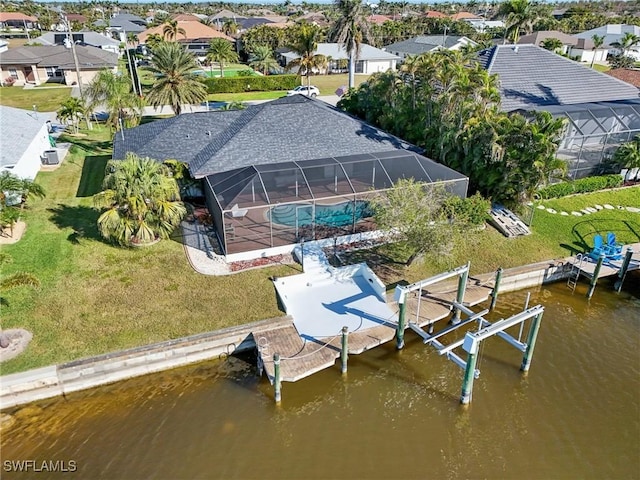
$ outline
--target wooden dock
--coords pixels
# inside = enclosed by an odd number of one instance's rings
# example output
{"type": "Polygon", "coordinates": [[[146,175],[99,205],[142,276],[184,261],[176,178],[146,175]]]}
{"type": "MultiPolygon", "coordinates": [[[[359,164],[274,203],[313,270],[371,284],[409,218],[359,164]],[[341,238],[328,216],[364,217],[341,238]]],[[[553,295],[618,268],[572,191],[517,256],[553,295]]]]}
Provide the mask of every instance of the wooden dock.
{"type": "MultiPolygon", "coordinates": [[[[630,263],[627,270],[628,272],[640,269],[640,243],[633,243],[635,244],[625,245],[622,249],[622,258],[618,260],[606,260],[602,265],[599,273],[598,278],[610,277],[619,273],[628,247],[632,247],[633,253],[630,263]]],[[[580,275],[582,275],[589,279],[593,278],[596,269],[597,261],[589,257],[585,257],[585,260],[580,265],[580,275]]]]}

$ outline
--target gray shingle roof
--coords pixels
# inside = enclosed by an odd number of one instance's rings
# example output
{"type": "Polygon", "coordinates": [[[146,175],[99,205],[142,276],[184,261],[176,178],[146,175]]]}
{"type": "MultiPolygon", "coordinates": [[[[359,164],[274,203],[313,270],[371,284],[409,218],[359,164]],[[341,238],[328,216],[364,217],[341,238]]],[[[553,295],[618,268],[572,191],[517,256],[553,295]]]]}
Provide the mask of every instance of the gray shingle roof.
{"type": "MultiPolygon", "coordinates": [[[[120,42],[99,33],[91,31],[81,31],[79,32],[73,32],[73,38],[76,39],[81,38],[83,42],[93,46],[101,47],[102,46],[119,46],[120,42]]],[[[52,32],[47,32],[31,42],[43,45],[63,45],[65,41],[61,41],[62,38],[66,38],[66,33],[52,32]]]]}
{"type": "Polygon", "coordinates": [[[490,72],[499,76],[502,110],[509,111],[520,109],[525,110],[536,110],[548,105],[565,105],[603,101],[608,101],[638,98],[638,89],[633,86],[554,53],[533,45],[500,45],[481,51],[478,55],[478,59],[482,66],[490,72]]]}
{"type": "MultiPolygon", "coordinates": [[[[364,43],[360,45],[360,53],[357,58],[357,60],[397,60],[400,58],[395,55],[364,43]]],[[[343,60],[349,58],[349,54],[341,44],[335,43],[318,43],[316,51],[313,53],[330,57],[334,60],[343,60]]],[[[290,49],[286,49],[289,50],[282,55],[289,59],[299,58],[299,55],[294,52],[290,49]]]]}
{"type": "Polygon", "coordinates": [[[463,37],[457,36],[431,35],[433,36],[418,36],[414,38],[388,45],[384,47],[385,50],[391,52],[398,52],[410,55],[417,55],[431,51],[436,48],[443,46],[448,49],[456,45],[463,37]]]}
{"type": "Polygon", "coordinates": [[[5,106],[0,106],[0,146],[0,166],[6,166],[15,165],[30,145],[33,140],[43,127],[46,121],[51,119],[54,115],[45,113],[41,113],[5,106]]]}
{"type": "MultiPolygon", "coordinates": [[[[75,66],[71,49],[60,46],[35,46],[31,47],[21,47],[10,49],[5,52],[0,53],[0,64],[4,65],[31,64],[36,64],[40,67],[54,66],[63,69],[73,69],[75,66]]],[[[78,45],[75,47],[78,58],[80,70],[89,70],[116,66],[118,61],[118,55],[95,47],[78,45]]]]}
{"type": "Polygon", "coordinates": [[[114,159],[122,159],[127,151],[161,160],[172,158],[188,163],[192,174],[198,178],[220,172],[249,166],[341,156],[403,149],[414,151],[420,150],[416,147],[345,113],[323,102],[300,95],[296,95],[252,106],[242,111],[226,111],[186,114],[126,130],[124,143],[119,133],[114,140],[114,159]]]}

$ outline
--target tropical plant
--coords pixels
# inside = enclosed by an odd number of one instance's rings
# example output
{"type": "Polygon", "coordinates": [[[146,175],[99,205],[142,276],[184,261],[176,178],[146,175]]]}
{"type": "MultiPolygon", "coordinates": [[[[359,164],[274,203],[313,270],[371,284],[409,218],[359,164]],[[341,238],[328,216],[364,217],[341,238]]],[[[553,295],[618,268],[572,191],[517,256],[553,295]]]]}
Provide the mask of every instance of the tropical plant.
{"type": "Polygon", "coordinates": [[[224,23],[222,27],[222,31],[227,35],[232,36],[237,34],[239,29],[239,24],[232,19],[227,19],[224,23]]]}
{"type": "Polygon", "coordinates": [[[137,45],[139,42],[138,38],[136,34],[131,32],[128,32],[127,35],[127,42],[130,43],[137,45]]]}
{"type": "Polygon", "coordinates": [[[297,67],[299,75],[306,76],[308,88],[311,84],[310,79],[314,70],[320,70],[327,67],[327,57],[316,53],[318,43],[320,36],[320,30],[314,26],[309,24],[305,24],[300,27],[296,40],[291,46],[292,50],[300,57],[293,60],[287,64],[286,68],[290,70],[297,67]]]}
{"type": "Polygon", "coordinates": [[[71,125],[75,134],[79,132],[79,124],[85,113],[86,109],[83,102],[80,98],[70,97],[62,103],[60,108],[57,112],[57,118],[63,122],[71,125]]]}
{"type": "Polygon", "coordinates": [[[185,29],[179,26],[177,20],[167,20],[163,27],[162,34],[164,39],[171,41],[175,41],[179,35],[183,35],[186,39],[186,33],[185,29]]]}
{"type": "Polygon", "coordinates": [[[615,151],[613,159],[616,164],[623,168],[640,168],[640,135],[636,135],[631,141],[623,144],[615,151]]]}
{"type": "Polygon", "coordinates": [[[339,15],[329,35],[332,40],[344,46],[349,55],[349,76],[348,87],[352,89],[355,85],[355,62],[360,53],[360,47],[363,42],[372,42],[370,28],[366,16],[365,8],[361,0],[335,0],[335,7],[339,15]]]}
{"type": "Polygon", "coordinates": [[[206,88],[197,74],[191,72],[198,67],[196,59],[179,44],[171,42],[165,42],[156,47],[152,52],[149,70],[156,75],[156,79],[147,96],[147,102],[154,107],[170,105],[176,115],[180,114],[182,110],[182,105],[200,103],[206,99],[206,88]]]}
{"type": "Polygon", "coordinates": [[[222,106],[220,110],[243,110],[247,108],[246,104],[242,102],[238,101],[232,101],[222,106]]]}
{"type": "Polygon", "coordinates": [[[42,198],[45,196],[45,190],[41,185],[30,179],[21,178],[7,170],[3,170],[0,174],[0,210],[8,207],[7,198],[17,199],[15,203],[23,203],[31,196],[42,198]]]}
{"type": "Polygon", "coordinates": [[[510,0],[501,4],[498,12],[506,17],[506,34],[507,38],[511,39],[514,44],[517,44],[520,36],[520,32],[523,31],[527,34],[531,33],[533,26],[540,16],[538,6],[528,0],[510,0]]]}
{"type": "Polygon", "coordinates": [[[616,42],[612,42],[610,45],[620,50],[621,54],[624,56],[628,56],[628,53],[631,48],[639,43],[640,43],[640,36],[635,35],[627,31],[620,39],[620,40],[616,42]]]}
{"type": "Polygon", "coordinates": [[[254,69],[260,71],[265,75],[267,75],[271,69],[275,69],[280,66],[273,56],[272,50],[266,45],[262,45],[254,48],[249,58],[249,66],[254,69]]]}
{"type": "Polygon", "coordinates": [[[232,43],[222,38],[213,38],[210,43],[207,55],[206,56],[207,60],[215,62],[219,64],[221,77],[224,77],[224,62],[231,63],[238,61],[238,55],[234,48],[232,43]]]}
{"type": "Polygon", "coordinates": [[[557,52],[562,49],[563,45],[562,41],[556,38],[551,37],[544,39],[541,43],[541,47],[545,49],[550,51],[557,52]]]}
{"type": "Polygon", "coordinates": [[[617,53],[609,56],[608,59],[609,66],[613,69],[617,69],[630,68],[634,66],[635,60],[629,56],[625,55],[621,53],[617,53]]]}
{"type": "Polygon", "coordinates": [[[88,103],[88,110],[91,111],[98,106],[104,107],[109,115],[107,122],[114,130],[119,130],[122,126],[129,127],[136,126],[139,122],[142,113],[143,103],[142,99],[133,92],[130,78],[125,74],[115,74],[107,69],[103,69],[97,74],[88,86],[85,92],[88,103]]]}
{"type": "Polygon", "coordinates": [[[600,35],[594,34],[591,38],[593,42],[593,49],[594,53],[592,59],[590,67],[593,68],[594,63],[597,51],[601,48],[604,43],[604,41],[605,37],[600,35]]]}
{"type": "Polygon", "coordinates": [[[150,50],[152,50],[157,47],[160,43],[164,42],[164,38],[159,34],[155,33],[154,34],[150,34],[146,39],[145,44],[150,50]]]}
{"type": "Polygon", "coordinates": [[[169,167],[149,158],[140,158],[133,154],[127,154],[125,160],[107,162],[107,174],[103,182],[103,191],[94,197],[95,206],[105,210],[98,219],[98,229],[104,238],[122,246],[148,244],[158,239],[167,239],[187,212],[180,199],[178,184],[170,173],[169,167]]]}

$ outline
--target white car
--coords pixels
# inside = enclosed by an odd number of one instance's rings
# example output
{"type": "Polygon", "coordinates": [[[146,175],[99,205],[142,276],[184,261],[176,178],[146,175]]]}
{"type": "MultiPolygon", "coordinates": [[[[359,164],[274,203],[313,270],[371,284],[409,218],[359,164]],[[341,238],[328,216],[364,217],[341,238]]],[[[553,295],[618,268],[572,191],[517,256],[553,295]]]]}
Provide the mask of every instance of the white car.
{"type": "Polygon", "coordinates": [[[312,86],[299,86],[294,89],[287,92],[287,96],[290,96],[299,94],[306,95],[311,97],[315,97],[319,95],[319,90],[316,86],[310,85],[312,86]]]}

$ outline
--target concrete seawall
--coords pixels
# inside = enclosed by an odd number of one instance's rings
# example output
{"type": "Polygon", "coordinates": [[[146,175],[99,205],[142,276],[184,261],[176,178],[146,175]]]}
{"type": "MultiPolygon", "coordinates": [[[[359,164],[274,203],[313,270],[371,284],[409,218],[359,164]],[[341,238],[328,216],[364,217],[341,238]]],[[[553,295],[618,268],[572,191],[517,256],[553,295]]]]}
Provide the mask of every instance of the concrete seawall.
{"type": "MultiPolygon", "coordinates": [[[[212,359],[223,358],[231,354],[256,348],[253,334],[271,328],[280,323],[292,322],[291,317],[280,317],[225,329],[157,343],[149,345],[13,374],[0,377],[0,409],[6,409],[36,401],[115,382],[122,380],[212,359]]],[[[572,257],[504,270],[499,291],[505,293],[566,279],[571,267],[572,257]]],[[[489,273],[472,277],[479,283],[493,282],[494,274],[489,273]]]]}

